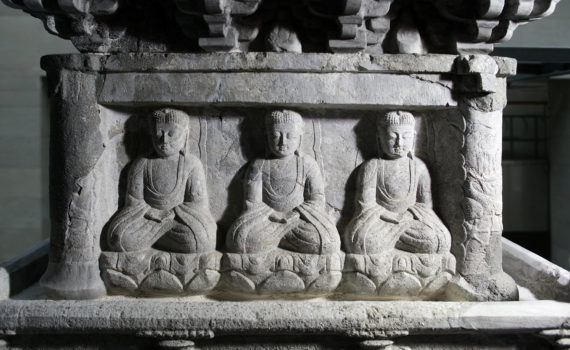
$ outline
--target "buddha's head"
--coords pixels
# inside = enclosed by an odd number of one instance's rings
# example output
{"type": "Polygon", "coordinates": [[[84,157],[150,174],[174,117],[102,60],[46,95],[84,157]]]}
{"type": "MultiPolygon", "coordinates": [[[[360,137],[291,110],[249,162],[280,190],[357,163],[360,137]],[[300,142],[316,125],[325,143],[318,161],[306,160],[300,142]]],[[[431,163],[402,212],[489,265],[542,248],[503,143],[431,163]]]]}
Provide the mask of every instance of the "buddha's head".
{"type": "Polygon", "coordinates": [[[266,129],[269,148],[273,155],[279,158],[287,157],[294,154],[299,148],[303,131],[303,121],[301,116],[299,113],[289,110],[274,110],[266,116],[266,129]]]}
{"type": "Polygon", "coordinates": [[[378,140],[383,156],[390,159],[395,159],[403,157],[412,152],[414,148],[416,132],[415,131],[415,121],[414,117],[411,113],[403,111],[392,111],[377,119],[378,140]]]}
{"type": "Polygon", "coordinates": [[[155,111],[152,113],[151,128],[151,135],[154,148],[158,156],[163,157],[167,157],[172,156],[184,151],[189,127],[189,118],[187,114],[181,111],[169,108],[164,108],[155,111]]]}

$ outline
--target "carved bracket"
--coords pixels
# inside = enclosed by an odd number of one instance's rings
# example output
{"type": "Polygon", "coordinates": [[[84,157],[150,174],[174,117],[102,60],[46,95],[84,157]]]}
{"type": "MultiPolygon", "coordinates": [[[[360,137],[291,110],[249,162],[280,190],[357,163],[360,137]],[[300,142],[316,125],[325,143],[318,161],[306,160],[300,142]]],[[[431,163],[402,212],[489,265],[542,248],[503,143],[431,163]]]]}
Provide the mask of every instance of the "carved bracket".
{"type": "Polygon", "coordinates": [[[91,0],[61,0],[48,2],[37,0],[1,0],[8,6],[22,10],[41,20],[49,32],[71,41],[82,52],[197,52],[201,50],[221,52],[243,51],[345,52],[398,53],[491,53],[494,43],[509,40],[517,26],[552,14],[559,0],[478,0],[448,1],[426,0],[301,0],[282,2],[271,0],[176,0],[160,2],[145,1],[91,0]]]}

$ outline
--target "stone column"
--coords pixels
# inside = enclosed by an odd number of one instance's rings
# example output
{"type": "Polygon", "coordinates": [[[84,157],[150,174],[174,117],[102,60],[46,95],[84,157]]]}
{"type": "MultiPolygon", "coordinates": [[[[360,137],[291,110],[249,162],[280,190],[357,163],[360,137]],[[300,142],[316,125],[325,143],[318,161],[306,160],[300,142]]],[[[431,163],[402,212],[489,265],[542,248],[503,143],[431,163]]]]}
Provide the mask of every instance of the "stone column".
{"type": "Polygon", "coordinates": [[[462,156],[464,160],[464,175],[462,208],[463,218],[462,230],[454,232],[452,251],[457,259],[457,270],[460,276],[449,290],[451,299],[474,300],[518,300],[517,286],[513,279],[502,271],[502,249],[501,245],[502,227],[502,172],[501,167],[502,145],[502,111],[506,104],[506,74],[514,74],[515,62],[507,60],[496,60],[488,56],[464,56],[457,59],[456,66],[458,77],[455,86],[458,102],[458,108],[464,121],[462,156]],[[510,69],[499,69],[499,64],[510,65],[510,69]]]}
{"type": "Polygon", "coordinates": [[[78,299],[87,299],[100,297],[106,293],[104,285],[100,277],[98,262],[100,251],[99,237],[100,233],[93,230],[93,222],[98,214],[92,209],[95,199],[93,170],[104,148],[99,127],[100,120],[96,100],[96,85],[97,75],[93,72],[88,72],[89,58],[85,59],[86,68],[79,66],[75,69],[68,69],[44,56],[41,67],[47,71],[51,104],[50,169],[50,194],[51,244],[48,268],[40,283],[49,298],[78,299]]]}

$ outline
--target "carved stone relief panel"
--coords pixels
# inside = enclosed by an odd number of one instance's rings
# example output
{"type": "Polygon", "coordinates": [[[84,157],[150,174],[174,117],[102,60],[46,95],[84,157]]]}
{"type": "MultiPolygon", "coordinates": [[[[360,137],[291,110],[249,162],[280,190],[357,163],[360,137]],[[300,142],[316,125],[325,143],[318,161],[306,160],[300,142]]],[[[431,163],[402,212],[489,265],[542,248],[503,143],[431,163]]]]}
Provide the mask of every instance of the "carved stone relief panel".
{"type": "Polygon", "coordinates": [[[101,261],[104,282],[112,289],[123,289],[133,292],[139,290],[144,293],[195,291],[203,292],[213,288],[219,277],[214,264],[193,264],[193,262],[208,261],[215,248],[216,236],[216,223],[209,210],[209,201],[204,170],[200,159],[189,153],[189,143],[194,142],[189,136],[189,116],[181,111],[168,108],[154,110],[148,121],[148,130],[152,144],[152,151],[135,159],[129,167],[123,207],[111,218],[104,233],[107,249],[118,254],[103,252],[101,261]],[[195,278],[202,279],[201,283],[191,285],[195,278]],[[200,258],[205,254],[209,256],[204,259],[200,258]],[[165,253],[179,253],[173,256],[165,253]]]}
{"type": "Polygon", "coordinates": [[[276,295],[286,293],[307,291],[318,292],[329,292],[335,289],[341,278],[340,265],[340,239],[334,220],[327,212],[324,181],[321,168],[313,157],[304,154],[299,150],[304,132],[303,118],[299,113],[289,110],[273,110],[265,118],[265,129],[267,144],[266,155],[251,162],[244,177],[244,211],[228,229],[226,247],[229,253],[223,268],[224,287],[233,292],[237,291],[232,284],[248,285],[251,293],[257,292],[276,295]],[[331,258],[334,262],[337,271],[331,269],[331,258]],[[269,259],[264,255],[274,253],[269,259]],[[256,264],[254,270],[249,267],[256,264]]]}
{"type": "Polygon", "coordinates": [[[450,252],[451,236],[447,228],[434,211],[432,197],[431,178],[427,165],[413,152],[416,140],[415,118],[411,113],[403,111],[391,111],[377,118],[377,139],[379,147],[379,157],[365,161],[359,168],[358,173],[354,216],[345,228],[344,241],[347,254],[342,290],[349,294],[383,297],[402,297],[433,298],[444,292],[447,283],[455,272],[455,259],[450,252]]]}
{"type": "MultiPolygon", "coordinates": [[[[108,172],[116,174],[103,189],[117,212],[109,211],[101,238],[103,251],[100,262],[104,280],[110,292],[149,295],[210,293],[243,298],[267,297],[272,295],[307,296],[340,293],[345,297],[384,298],[437,298],[455,271],[455,259],[449,252],[450,236],[448,230],[432,209],[430,174],[424,162],[413,154],[436,155],[439,145],[434,130],[448,124],[448,110],[419,112],[416,118],[405,112],[374,111],[259,109],[205,109],[143,108],[132,111],[102,108],[106,121],[108,172]],[[382,153],[389,147],[388,138],[394,130],[398,133],[395,149],[403,154],[398,159],[407,161],[407,166],[392,168],[392,159],[382,153]],[[392,208],[391,197],[384,196],[388,187],[409,200],[404,211],[392,208]],[[408,117],[392,124],[383,115],[408,117]],[[380,200],[367,193],[380,192],[380,200]],[[402,131],[407,138],[400,142],[402,131]]],[[[444,172],[434,169],[436,179],[444,172]]]]}
{"type": "Polygon", "coordinates": [[[382,57],[319,55],[306,56],[283,53],[278,58],[275,54],[197,55],[150,55],[144,63],[129,54],[106,57],[87,55],[46,57],[44,61],[54,99],[52,151],[52,254],[42,285],[51,296],[67,298],[96,297],[108,292],[146,295],[215,293],[222,297],[256,298],[329,296],[355,298],[390,298],[515,299],[516,287],[500,269],[500,205],[500,165],[500,110],[504,104],[504,77],[513,71],[509,60],[486,57],[456,57],[443,55],[423,60],[412,56],[382,57]],[[285,57],[303,65],[301,69],[293,67],[285,57]],[[210,62],[220,69],[208,69],[210,62]],[[402,85],[407,89],[390,89],[402,85]]]}

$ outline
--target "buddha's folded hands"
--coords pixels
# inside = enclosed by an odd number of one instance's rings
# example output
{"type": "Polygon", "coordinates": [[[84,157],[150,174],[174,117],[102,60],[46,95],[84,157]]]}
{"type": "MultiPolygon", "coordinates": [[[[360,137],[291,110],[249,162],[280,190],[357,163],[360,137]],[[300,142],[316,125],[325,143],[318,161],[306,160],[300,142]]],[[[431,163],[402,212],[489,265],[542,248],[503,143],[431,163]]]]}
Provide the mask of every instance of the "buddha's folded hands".
{"type": "Polygon", "coordinates": [[[161,210],[153,208],[151,208],[145,213],[144,217],[147,219],[155,221],[160,223],[167,219],[169,220],[173,219],[175,215],[174,211],[170,210],[161,210]]]}
{"type": "Polygon", "coordinates": [[[284,223],[286,222],[284,216],[279,212],[275,212],[269,215],[269,220],[272,222],[280,223],[284,223]]]}
{"type": "Polygon", "coordinates": [[[299,219],[300,218],[300,214],[296,211],[285,212],[287,213],[276,212],[272,213],[269,217],[269,220],[273,222],[280,223],[290,223],[299,219]]]}
{"type": "Polygon", "coordinates": [[[407,251],[418,253],[434,253],[438,251],[439,243],[438,238],[434,235],[429,234],[412,226],[405,230],[403,234],[400,236],[399,240],[396,245],[396,248],[407,251]]]}
{"type": "Polygon", "coordinates": [[[300,214],[300,213],[294,210],[293,211],[286,213],[285,218],[284,216],[285,222],[291,222],[299,220],[301,215],[300,214]]]}
{"type": "Polygon", "coordinates": [[[387,210],[384,211],[384,212],[379,215],[380,219],[387,222],[395,224],[399,224],[400,223],[400,219],[398,214],[392,212],[387,210]]]}

